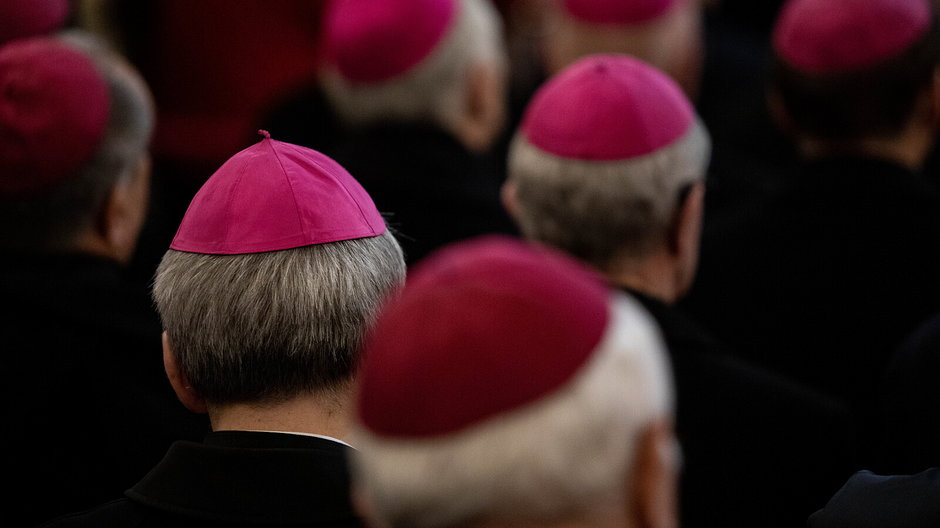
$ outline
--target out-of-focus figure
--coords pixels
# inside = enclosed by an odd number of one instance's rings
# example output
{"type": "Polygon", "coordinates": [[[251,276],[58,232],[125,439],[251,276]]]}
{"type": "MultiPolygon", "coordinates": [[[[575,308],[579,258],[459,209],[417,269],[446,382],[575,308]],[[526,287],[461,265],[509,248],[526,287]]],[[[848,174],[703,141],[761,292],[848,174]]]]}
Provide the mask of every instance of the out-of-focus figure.
{"type": "Polygon", "coordinates": [[[636,301],[621,293],[609,291],[597,275],[559,253],[513,240],[496,237],[463,242],[434,253],[417,266],[401,296],[385,307],[366,346],[353,439],[358,448],[353,461],[355,493],[375,526],[402,527],[557,526],[561,523],[589,526],[676,528],[676,478],[681,458],[671,428],[673,388],[661,337],[653,320],[636,301]]]}

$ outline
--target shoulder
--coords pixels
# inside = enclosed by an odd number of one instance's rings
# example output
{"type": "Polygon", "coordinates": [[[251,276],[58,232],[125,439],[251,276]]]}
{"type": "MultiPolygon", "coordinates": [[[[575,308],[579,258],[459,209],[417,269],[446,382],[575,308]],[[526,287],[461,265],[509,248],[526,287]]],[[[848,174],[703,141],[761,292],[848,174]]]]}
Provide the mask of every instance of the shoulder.
{"type": "Polygon", "coordinates": [[[39,526],[38,528],[75,528],[107,526],[114,528],[137,526],[150,515],[147,509],[143,508],[127,499],[118,499],[89,510],[65,515],[49,521],[39,526]]]}
{"type": "Polygon", "coordinates": [[[860,528],[875,527],[879,528],[933,526],[940,524],[940,468],[933,468],[914,475],[883,476],[867,471],[861,471],[852,476],[823,509],[812,515],[809,521],[809,528],[834,528],[847,527],[860,528]]]}

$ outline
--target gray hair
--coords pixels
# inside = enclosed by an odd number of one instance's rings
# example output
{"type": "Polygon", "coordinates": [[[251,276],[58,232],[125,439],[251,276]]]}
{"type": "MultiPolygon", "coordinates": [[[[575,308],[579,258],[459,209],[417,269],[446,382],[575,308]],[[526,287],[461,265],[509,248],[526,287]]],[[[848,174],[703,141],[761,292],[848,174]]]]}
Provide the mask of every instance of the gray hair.
{"type": "Polygon", "coordinates": [[[404,280],[405,266],[401,249],[390,231],[381,235],[270,252],[233,255],[208,255],[169,250],[161,261],[156,274],[153,295],[178,364],[196,392],[212,404],[277,402],[301,394],[336,391],[345,387],[357,367],[360,341],[381,303],[404,280]]]}
{"type": "MultiPolygon", "coordinates": [[[[357,451],[353,459],[354,480],[371,512],[394,528],[436,528],[489,520],[516,522],[582,518],[589,519],[612,508],[629,508],[627,487],[640,436],[654,421],[672,416],[673,389],[662,336],[655,322],[636,300],[615,292],[608,327],[593,356],[566,385],[547,397],[444,437],[421,439],[381,437],[361,426],[354,427],[353,436],[357,451]]],[[[677,449],[663,455],[675,457],[673,467],[679,466],[677,449]]]]}
{"type": "Polygon", "coordinates": [[[466,79],[474,64],[486,64],[501,68],[505,67],[506,59],[499,14],[487,0],[458,0],[458,13],[452,27],[433,51],[417,65],[402,75],[380,83],[358,83],[348,80],[337,70],[328,67],[323,73],[322,80],[325,93],[340,119],[349,126],[360,127],[384,121],[423,122],[451,130],[461,118],[466,98],[466,79]]]}
{"type": "Polygon", "coordinates": [[[58,250],[71,248],[77,236],[92,225],[108,194],[114,186],[131,178],[143,157],[148,154],[148,147],[154,127],[154,106],[150,92],[143,79],[119,54],[91,34],[74,30],[57,37],[65,44],[81,52],[91,59],[108,85],[110,100],[109,120],[104,136],[93,157],[70,179],[47,191],[34,195],[6,199],[0,208],[0,239],[6,249],[58,250]]]}
{"type": "Polygon", "coordinates": [[[514,138],[510,153],[508,181],[515,187],[517,208],[515,218],[520,230],[527,238],[545,243],[566,251],[605,272],[623,259],[641,259],[663,243],[674,221],[682,191],[691,184],[704,179],[710,155],[710,138],[703,124],[697,120],[685,135],[672,144],[648,155],[623,161],[589,161],[563,158],[545,152],[532,145],[520,133],[514,138]]]}

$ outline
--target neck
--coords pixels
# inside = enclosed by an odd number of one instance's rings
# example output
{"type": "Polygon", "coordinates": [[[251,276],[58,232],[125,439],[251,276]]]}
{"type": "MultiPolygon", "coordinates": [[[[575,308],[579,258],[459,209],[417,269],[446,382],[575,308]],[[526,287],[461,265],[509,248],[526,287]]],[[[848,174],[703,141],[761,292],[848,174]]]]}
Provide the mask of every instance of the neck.
{"type": "Polygon", "coordinates": [[[491,125],[480,121],[465,117],[461,122],[450,127],[449,131],[465,149],[471,153],[479,155],[485,154],[494,143],[498,130],[491,125]]]}
{"type": "Polygon", "coordinates": [[[556,521],[534,522],[530,523],[517,521],[507,522],[491,521],[473,525],[473,528],[633,528],[636,524],[622,515],[612,515],[615,512],[608,512],[612,514],[592,519],[556,521]]]}
{"type": "Polygon", "coordinates": [[[209,405],[209,415],[213,431],[227,430],[291,432],[322,435],[348,441],[348,416],[347,412],[350,396],[348,391],[337,395],[316,394],[299,396],[283,402],[268,404],[259,403],[231,404],[217,407],[209,405]]]}
{"type": "Polygon", "coordinates": [[[93,233],[86,233],[77,239],[75,246],[75,250],[84,254],[94,255],[116,261],[122,264],[126,264],[128,258],[122,258],[107,241],[93,233]]]}
{"type": "Polygon", "coordinates": [[[897,163],[913,171],[917,171],[921,169],[933,145],[934,139],[932,133],[912,125],[899,135],[890,137],[876,137],[845,141],[816,139],[807,137],[799,140],[797,144],[800,152],[806,158],[816,158],[835,155],[858,155],[883,159],[897,163]]]}
{"type": "Polygon", "coordinates": [[[613,284],[620,287],[625,287],[657,299],[667,304],[674,304],[684,292],[680,284],[675,264],[664,252],[658,252],[638,260],[631,260],[607,273],[608,280],[613,284]]]}

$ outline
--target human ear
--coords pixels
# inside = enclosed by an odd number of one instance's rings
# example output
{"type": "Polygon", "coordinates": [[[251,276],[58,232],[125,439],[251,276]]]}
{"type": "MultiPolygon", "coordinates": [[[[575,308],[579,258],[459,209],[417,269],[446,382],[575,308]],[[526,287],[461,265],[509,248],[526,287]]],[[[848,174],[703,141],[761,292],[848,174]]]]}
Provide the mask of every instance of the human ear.
{"type": "Polygon", "coordinates": [[[181,403],[188,409],[193,412],[200,414],[207,414],[207,406],[205,400],[194,390],[186,376],[181,370],[177,361],[176,356],[172,349],[167,333],[163,332],[162,337],[164,366],[168,378],[173,389],[181,403]]]}

